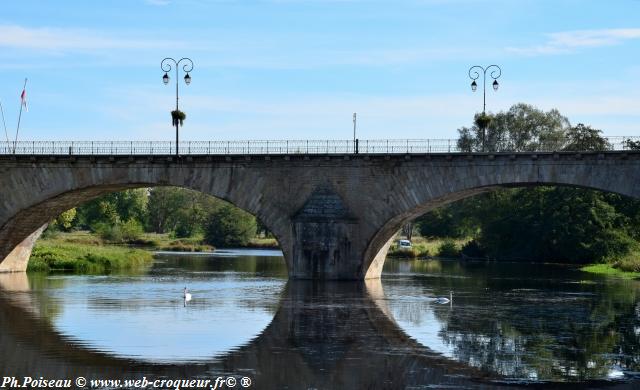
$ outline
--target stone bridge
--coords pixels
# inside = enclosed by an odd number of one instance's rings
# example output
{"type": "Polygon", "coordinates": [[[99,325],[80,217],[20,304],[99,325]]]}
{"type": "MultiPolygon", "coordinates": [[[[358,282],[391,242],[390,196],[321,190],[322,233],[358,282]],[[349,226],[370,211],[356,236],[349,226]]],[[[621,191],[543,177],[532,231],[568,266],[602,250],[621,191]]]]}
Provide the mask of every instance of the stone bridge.
{"type": "Polygon", "coordinates": [[[456,200],[501,187],[540,185],[562,185],[591,188],[638,198],[640,194],[640,152],[626,151],[597,152],[482,153],[364,154],[193,155],[183,157],[151,155],[120,156],[70,155],[0,155],[0,260],[0,271],[24,271],[37,230],[64,211],[108,192],[151,186],[176,186],[196,190],[225,200],[255,215],[277,238],[284,254],[290,279],[356,279],[379,278],[387,251],[394,235],[403,224],[428,211],[456,200]]]}

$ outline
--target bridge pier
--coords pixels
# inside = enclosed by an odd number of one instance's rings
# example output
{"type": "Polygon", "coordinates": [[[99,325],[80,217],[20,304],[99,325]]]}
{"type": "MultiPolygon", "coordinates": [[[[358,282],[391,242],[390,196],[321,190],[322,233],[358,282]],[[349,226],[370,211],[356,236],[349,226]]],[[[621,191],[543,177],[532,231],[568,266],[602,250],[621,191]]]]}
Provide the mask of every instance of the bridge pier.
{"type": "Polygon", "coordinates": [[[49,224],[45,224],[30,235],[17,245],[4,259],[0,261],[0,273],[11,272],[25,272],[27,268],[29,258],[30,258],[34,244],[44,231],[49,224]]]}
{"type": "Polygon", "coordinates": [[[289,274],[292,279],[337,280],[362,280],[366,278],[379,278],[386,250],[384,250],[382,261],[370,270],[367,266],[370,262],[365,260],[366,244],[369,240],[363,234],[366,230],[363,225],[364,216],[357,217],[348,208],[342,198],[330,186],[320,186],[313,191],[302,207],[292,218],[293,232],[293,245],[291,266],[289,274]]]}

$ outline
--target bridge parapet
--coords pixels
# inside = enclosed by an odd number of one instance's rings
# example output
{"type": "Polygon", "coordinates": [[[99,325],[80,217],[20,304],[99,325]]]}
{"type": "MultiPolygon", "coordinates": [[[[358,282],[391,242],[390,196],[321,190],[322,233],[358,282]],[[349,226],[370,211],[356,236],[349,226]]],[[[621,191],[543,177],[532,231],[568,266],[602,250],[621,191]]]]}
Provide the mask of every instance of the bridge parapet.
{"type": "MultiPolygon", "coordinates": [[[[461,148],[456,139],[413,139],[357,140],[264,140],[210,141],[183,141],[178,144],[180,155],[284,155],[307,154],[403,154],[426,153],[469,153],[470,149],[461,148]]],[[[169,141],[24,141],[12,142],[2,141],[0,145],[0,155],[169,155],[175,154],[175,142],[169,141]]],[[[608,151],[620,151],[632,149],[630,142],[640,143],[640,137],[630,136],[605,137],[608,151]]],[[[535,152],[573,151],[569,140],[557,139],[552,141],[541,142],[535,146],[535,152]]],[[[495,152],[514,152],[513,147],[507,143],[495,145],[495,152]]]]}

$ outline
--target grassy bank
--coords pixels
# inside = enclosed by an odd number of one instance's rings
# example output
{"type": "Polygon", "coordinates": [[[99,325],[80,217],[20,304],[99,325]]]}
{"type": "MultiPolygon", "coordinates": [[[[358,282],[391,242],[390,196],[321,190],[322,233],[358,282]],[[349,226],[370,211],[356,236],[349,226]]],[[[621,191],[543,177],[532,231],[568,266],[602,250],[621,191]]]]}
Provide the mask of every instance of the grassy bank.
{"type": "Polygon", "coordinates": [[[592,264],[581,268],[582,271],[603,275],[615,276],[630,279],[640,279],[640,252],[636,250],[621,258],[606,264],[592,264]]]}
{"type": "Polygon", "coordinates": [[[408,249],[399,249],[395,241],[389,250],[388,256],[394,258],[415,258],[438,257],[444,257],[455,258],[460,256],[460,252],[463,245],[467,243],[470,239],[453,239],[443,238],[429,239],[422,237],[414,237],[412,240],[412,248],[408,249]]]}
{"type": "MultiPolygon", "coordinates": [[[[124,246],[159,251],[176,251],[193,252],[214,251],[214,247],[202,243],[203,237],[199,236],[184,238],[174,238],[167,234],[143,233],[140,238],[130,242],[119,244],[119,246],[124,246]]],[[[62,243],[81,245],[88,245],[107,246],[113,244],[104,240],[96,234],[86,231],[76,231],[72,232],[57,232],[51,236],[50,240],[62,243]]]]}
{"type": "Polygon", "coordinates": [[[636,279],[640,278],[640,272],[632,272],[624,271],[620,269],[616,268],[611,264],[594,264],[582,267],[581,266],[580,270],[591,273],[601,275],[612,276],[619,277],[627,279],[636,279]]]}
{"type": "Polygon", "coordinates": [[[251,248],[272,249],[279,249],[279,244],[275,238],[254,238],[248,243],[247,247],[251,248]]]}
{"type": "Polygon", "coordinates": [[[107,273],[114,271],[140,269],[150,265],[154,259],[151,252],[144,250],[119,246],[107,246],[92,244],[69,243],[54,237],[53,239],[42,239],[37,241],[28,264],[28,271],[65,271],[81,273],[107,273]]]}

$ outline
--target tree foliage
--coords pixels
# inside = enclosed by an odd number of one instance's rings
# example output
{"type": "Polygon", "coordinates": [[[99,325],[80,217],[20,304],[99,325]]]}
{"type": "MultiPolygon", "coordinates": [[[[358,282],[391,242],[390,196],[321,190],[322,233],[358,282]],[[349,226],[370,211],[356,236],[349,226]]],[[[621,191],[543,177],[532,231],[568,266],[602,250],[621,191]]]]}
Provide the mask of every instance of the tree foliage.
{"type": "Polygon", "coordinates": [[[150,190],[148,209],[148,226],[151,231],[158,233],[172,232],[178,237],[187,237],[192,235],[196,232],[203,231],[208,215],[223,205],[224,202],[208,195],[195,191],[173,187],[157,187],[150,190]]]}
{"type": "MultiPolygon", "coordinates": [[[[545,112],[530,105],[520,103],[513,106],[507,111],[492,115],[485,132],[485,151],[497,152],[502,151],[529,151],[552,148],[557,150],[561,148],[564,135],[570,125],[568,119],[560,114],[558,110],[554,109],[545,112]]],[[[459,128],[458,146],[461,150],[470,152],[482,150],[482,128],[478,124],[482,114],[476,114],[473,126],[459,128]]]]}
{"type": "Polygon", "coordinates": [[[205,236],[206,242],[216,247],[235,247],[246,246],[250,239],[255,237],[257,225],[254,217],[246,212],[229,205],[225,205],[209,215],[205,236]]]}
{"type": "MultiPolygon", "coordinates": [[[[534,188],[501,190],[466,199],[426,214],[417,221],[422,235],[441,237],[473,237],[472,241],[463,248],[463,252],[471,256],[487,256],[498,259],[583,263],[619,259],[637,250],[640,237],[640,202],[618,195],[591,190],[566,187],[540,187],[534,188]]],[[[598,130],[583,124],[573,126],[556,110],[544,112],[526,104],[519,104],[493,116],[486,129],[486,151],[519,151],[540,150],[593,151],[608,150],[611,146],[598,130]]],[[[459,145],[463,150],[475,151],[481,149],[482,134],[476,115],[474,127],[460,129],[459,145]]],[[[640,148],[640,142],[626,141],[629,149],[640,148]]]]}

